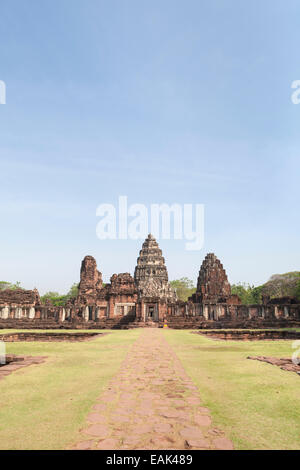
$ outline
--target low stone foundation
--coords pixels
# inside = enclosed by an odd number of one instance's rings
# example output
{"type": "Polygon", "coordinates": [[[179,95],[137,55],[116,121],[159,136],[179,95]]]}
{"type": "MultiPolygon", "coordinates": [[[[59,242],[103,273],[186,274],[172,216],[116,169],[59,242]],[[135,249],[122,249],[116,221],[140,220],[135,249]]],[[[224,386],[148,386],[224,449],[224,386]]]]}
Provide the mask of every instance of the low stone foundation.
{"type": "Polygon", "coordinates": [[[264,319],[252,320],[205,320],[203,316],[180,317],[178,316],[167,316],[165,321],[149,322],[140,321],[133,315],[128,315],[124,316],[116,316],[112,318],[106,318],[88,321],[78,318],[62,322],[54,319],[17,319],[11,318],[5,319],[0,319],[0,329],[13,329],[24,330],[28,329],[32,330],[36,329],[43,330],[77,330],[127,329],[145,327],[161,327],[166,323],[170,329],[193,329],[197,330],[202,329],[264,329],[287,328],[300,328],[300,321],[289,319],[278,319],[268,320],[264,319]]]}
{"type": "Polygon", "coordinates": [[[212,330],[214,331],[203,331],[194,333],[208,336],[214,339],[231,340],[258,341],[256,340],[295,340],[300,339],[300,332],[283,330],[254,330],[256,331],[248,330],[226,330],[218,331],[212,330]]]}
{"type": "Polygon", "coordinates": [[[0,380],[9,375],[16,370],[35,364],[41,364],[41,363],[45,362],[46,358],[45,356],[20,356],[9,354],[11,355],[6,355],[6,363],[4,364],[0,364],[0,380]]]}
{"type": "Polygon", "coordinates": [[[169,328],[176,329],[215,329],[213,330],[222,329],[264,329],[287,328],[300,328],[300,321],[289,319],[278,319],[268,320],[264,319],[246,320],[238,320],[240,319],[232,320],[228,319],[224,320],[205,320],[203,316],[185,317],[180,317],[172,316],[167,318],[167,324],[169,328]]]}
{"type": "Polygon", "coordinates": [[[300,364],[297,365],[293,363],[291,359],[287,358],[277,358],[273,357],[257,356],[250,356],[246,359],[256,360],[268,363],[279,367],[283,370],[294,372],[300,375],[300,364]]]}
{"type": "Polygon", "coordinates": [[[105,329],[127,329],[132,327],[132,324],[135,320],[135,316],[128,315],[126,316],[116,316],[113,318],[98,319],[97,321],[85,321],[82,319],[74,319],[62,322],[54,319],[23,319],[19,320],[15,319],[0,319],[0,329],[45,329],[43,330],[52,329],[54,330],[61,329],[65,330],[76,329],[84,330],[89,329],[96,329],[100,330],[105,329]]]}
{"type": "Polygon", "coordinates": [[[105,335],[102,333],[66,333],[68,332],[60,333],[55,333],[49,332],[45,333],[25,332],[19,332],[17,333],[8,333],[0,335],[0,340],[6,342],[22,342],[33,341],[46,342],[69,341],[84,341],[93,339],[96,337],[105,335]]]}

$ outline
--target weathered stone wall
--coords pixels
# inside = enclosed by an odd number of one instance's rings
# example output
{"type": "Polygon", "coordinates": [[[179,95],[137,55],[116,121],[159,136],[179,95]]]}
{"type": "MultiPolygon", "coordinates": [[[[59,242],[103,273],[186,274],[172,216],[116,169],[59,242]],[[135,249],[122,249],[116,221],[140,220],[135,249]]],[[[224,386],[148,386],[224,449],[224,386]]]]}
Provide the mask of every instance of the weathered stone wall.
{"type": "Polygon", "coordinates": [[[256,320],[263,319],[268,320],[285,319],[291,319],[300,320],[300,304],[290,304],[282,305],[284,304],[276,305],[272,304],[262,305],[248,305],[220,303],[210,303],[196,304],[189,302],[188,305],[188,316],[199,316],[206,320],[216,321],[220,320],[256,320]]]}
{"type": "Polygon", "coordinates": [[[58,341],[85,341],[97,337],[101,335],[101,333],[55,333],[50,332],[46,333],[39,333],[31,332],[29,333],[25,332],[11,333],[0,334],[0,341],[9,342],[21,342],[26,341],[30,342],[37,341],[47,342],[58,341]]]}
{"type": "MultiPolygon", "coordinates": [[[[284,312],[279,309],[283,306],[273,306],[274,310],[269,310],[268,315],[262,316],[257,316],[253,315],[255,309],[256,313],[261,306],[252,307],[242,306],[230,306],[230,314],[220,317],[214,316],[212,311],[206,310],[207,316],[197,314],[191,315],[190,312],[179,312],[170,311],[170,307],[165,303],[160,303],[160,311],[157,320],[161,324],[166,320],[170,328],[267,328],[300,327],[300,305],[284,306],[291,309],[285,309],[285,315],[278,314],[284,312]],[[277,308],[277,316],[274,315],[277,308]]],[[[19,328],[32,329],[37,328],[46,329],[65,328],[69,329],[84,328],[100,328],[130,327],[132,322],[135,326],[143,326],[145,318],[144,311],[146,304],[138,303],[136,306],[136,312],[129,314],[129,312],[121,314],[118,310],[113,316],[97,316],[97,308],[91,307],[92,315],[86,314],[85,310],[88,306],[82,307],[82,309],[73,309],[67,313],[63,308],[57,307],[51,310],[43,308],[37,310],[37,314],[33,319],[27,316],[15,317],[13,314],[17,311],[13,308],[9,310],[10,315],[6,317],[1,316],[0,321],[0,328],[19,328]]],[[[5,307],[0,306],[0,315],[5,307]]],[[[229,307],[224,304],[224,308],[229,307]]]]}
{"type": "Polygon", "coordinates": [[[239,297],[231,294],[231,289],[223,266],[213,253],[207,255],[200,269],[196,293],[186,302],[179,301],[168,283],[168,274],[162,253],[155,239],[150,234],[145,241],[138,260],[134,279],[129,273],[113,274],[109,284],[103,285],[102,274],[98,271],[95,259],[91,256],[86,256],[81,265],[79,290],[77,298],[63,307],[56,307],[50,304],[41,305],[38,290],[29,291],[19,290],[0,291],[0,328],[39,328],[78,328],[82,327],[93,328],[126,328],[135,323],[140,325],[153,322],[161,324],[166,320],[171,327],[209,328],[213,325],[232,327],[246,327],[250,324],[268,327],[277,325],[289,326],[300,321],[300,306],[289,299],[278,299],[278,304],[264,297],[263,305],[241,305],[239,297]]]}
{"type": "Polygon", "coordinates": [[[136,311],[136,304],[138,296],[136,287],[134,281],[133,277],[128,273],[122,273],[120,274],[115,274],[111,277],[107,295],[108,295],[109,303],[108,316],[111,318],[115,316],[119,316],[134,315],[135,317],[136,311]]]}
{"type": "MultiPolygon", "coordinates": [[[[39,306],[33,307],[23,306],[17,307],[4,305],[0,305],[0,327],[4,327],[3,324],[10,322],[11,328],[20,326],[25,322],[50,322],[51,327],[56,323],[62,325],[86,322],[100,322],[115,318],[127,316],[135,318],[141,322],[145,321],[145,310],[151,303],[136,302],[136,294],[130,294],[123,295],[119,293],[110,297],[110,305],[96,306],[66,307],[51,307],[39,306]]],[[[203,304],[183,303],[176,305],[169,304],[163,301],[156,303],[157,299],[153,299],[153,306],[157,305],[157,321],[163,321],[166,317],[170,322],[179,319],[187,319],[198,322],[211,323],[228,323],[242,325],[248,322],[259,324],[267,323],[271,326],[276,324],[287,325],[292,321],[300,322],[300,304],[276,305],[251,305],[203,304]]]]}
{"type": "Polygon", "coordinates": [[[235,330],[230,329],[218,331],[210,330],[201,331],[199,334],[208,336],[214,338],[228,340],[242,340],[246,341],[269,340],[277,340],[281,339],[290,340],[295,340],[300,339],[300,332],[295,331],[277,330],[271,330],[273,329],[265,330],[235,330]]]}
{"type": "Polygon", "coordinates": [[[4,290],[0,290],[0,305],[6,305],[11,306],[9,305],[20,306],[34,306],[40,304],[40,297],[38,292],[36,289],[32,290],[14,289],[8,289],[4,290]]]}
{"type": "Polygon", "coordinates": [[[82,305],[95,305],[97,297],[97,292],[102,289],[103,284],[102,279],[102,274],[97,270],[97,266],[96,261],[92,256],[86,256],[82,262],[81,267],[80,273],[80,277],[79,290],[77,300],[77,304],[82,305]]]}

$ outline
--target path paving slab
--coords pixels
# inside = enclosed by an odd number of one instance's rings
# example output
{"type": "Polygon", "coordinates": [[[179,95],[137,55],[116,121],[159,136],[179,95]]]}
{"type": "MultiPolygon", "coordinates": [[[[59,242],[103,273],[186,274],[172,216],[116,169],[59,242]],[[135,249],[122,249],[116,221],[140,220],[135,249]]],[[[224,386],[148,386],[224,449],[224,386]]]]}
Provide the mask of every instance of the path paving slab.
{"type": "Polygon", "coordinates": [[[161,450],[165,449],[182,450],[233,450],[233,444],[225,435],[223,431],[213,426],[209,409],[203,405],[197,388],[185,371],[175,352],[165,339],[162,330],[154,328],[144,330],[129,351],[118,373],[110,382],[88,414],[86,425],[80,430],[81,440],[70,448],[78,450],[92,449],[105,450],[161,450]]]}
{"type": "Polygon", "coordinates": [[[10,362],[0,366],[0,380],[14,372],[20,369],[33,365],[37,365],[42,363],[48,358],[44,356],[27,356],[9,355],[8,357],[10,362]]]}

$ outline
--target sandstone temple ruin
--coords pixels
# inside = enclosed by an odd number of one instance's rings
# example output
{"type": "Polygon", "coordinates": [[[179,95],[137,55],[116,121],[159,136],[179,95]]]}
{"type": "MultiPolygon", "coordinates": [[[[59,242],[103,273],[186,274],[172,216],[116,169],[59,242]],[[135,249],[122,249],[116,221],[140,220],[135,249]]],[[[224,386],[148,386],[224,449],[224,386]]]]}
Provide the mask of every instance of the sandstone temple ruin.
{"type": "Polygon", "coordinates": [[[92,256],[86,256],[81,265],[78,296],[61,308],[50,304],[42,305],[38,291],[12,290],[0,290],[0,328],[20,327],[29,328],[61,328],[124,328],[140,326],[158,326],[167,325],[174,328],[246,327],[281,326],[300,325],[300,305],[283,300],[265,299],[260,305],[242,305],[238,296],[231,294],[231,289],[226,272],[221,263],[213,253],[207,254],[200,268],[196,293],[186,302],[180,301],[169,283],[167,269],[161,249],[153,236],[150,233],[142,245],[133,277],[128,273],[113,274],[108,284],[103,283],[102,274],[98,271],[96,261],[92,256]]]}

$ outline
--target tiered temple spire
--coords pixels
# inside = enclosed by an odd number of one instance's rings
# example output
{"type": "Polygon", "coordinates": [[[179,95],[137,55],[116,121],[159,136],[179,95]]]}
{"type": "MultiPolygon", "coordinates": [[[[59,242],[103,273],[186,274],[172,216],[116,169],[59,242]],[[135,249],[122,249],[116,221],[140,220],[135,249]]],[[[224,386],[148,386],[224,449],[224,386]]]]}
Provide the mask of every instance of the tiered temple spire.
{"type": "Polygon", "coordinates": [[[162,255],[162,251],[153,235],[149,234],[142,246],[137,261],[137,265],[135,269],[134,278],[140,297],[154,297],[165,298],[168,300],[176,300],[176,293],[170,286],[168,279],[168,274],[164,258],[162,255]]]}
{"type": "Polygon", "coordinates": [[[228,281],[226,272],[218,258],[212,253],[206,254],[206,256],[201,266],[199,273],[197,285],[197,290],[196,294],[201,301],[216,302],[223,302],[231,296],[231,287],[228,281]]]}

